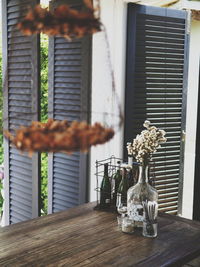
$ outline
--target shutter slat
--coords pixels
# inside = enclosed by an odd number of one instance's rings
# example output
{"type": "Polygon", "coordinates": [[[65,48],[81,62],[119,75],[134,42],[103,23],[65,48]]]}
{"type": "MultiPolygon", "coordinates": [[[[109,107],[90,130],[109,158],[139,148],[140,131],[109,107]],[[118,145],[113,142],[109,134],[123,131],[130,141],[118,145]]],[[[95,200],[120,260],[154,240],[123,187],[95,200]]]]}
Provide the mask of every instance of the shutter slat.
{"type": "Polygon", "coordinates": [[[59,188],[63,189],[65,186],[68,190],[68,187],[70,191],[71,189],[78,194],[78,183],[79,182],[75,183],[72,184],[70,180],[68,181],[65,179],[66,180],[58,179],[56,181],[56,186],[59,188]]]}
{"type": "Polygon", "coordinates": [[[137,17],[139,24],[138,22],[138,26],[143,27],[144,30],[144,26],[155,27],[155,26],[160,30],[158,31],[162,31],[166,30],[170,28],[170,29],[172,28],[178,30],[176,29],[183,30],[185,33],[185,27],[184,23],[179,23],[171,22],[166,20],[162,20],[164,19],[160,17],[157,17],[157,20],[152,17],[152,19],[150,19],[150,16],[140,15],[137,17]]]}
{"type": "Polygon", "coordinates": [[[56,157],[54,160],[55,165],[57,163],[61,163],[66,166],[67,165],[69,164],[69,166],[73,166],[78,168],[79,164],[78,166],[77,160],[72,161],[74,160],[69,160],[69,161],[65,159],[56,157]],[[69,163],[70,161],[70,165],[69,163]]]}
{"type": "Polygon", "coordinates": [[[76,176],[78,173],[78,169],[75,169],[74,166],[67,165],[69,166],[65,165],[67,164],[63,165],[62,162],[55,162],[54,165],[56,168],[61,168],[59,169],[63,172],[64,172],[68,171],[66,172],[70,171],[70,172],[75,174],[76,176]]]}
{"type": "Polygon", "coordinates": [[[22,180],[21,184],[19,180],[18,181],[14,181],[13,180],[11,189],[15,189],[19,191],[20,192],[27,192],[25,193],[29,195],[33,192],[32,191],[29,187],[30,187],[30,183],[29,185],[28,183],[26,187],[25,182],[24,184],[22,180]]]}
{"type": "Polygon", "coordinates": [[[10,164],[14,166],[16,166],[21,167],[21,168],[26,170],[30,170],[31,166],[31,162],[29,161],[30,162],[26,161],[28,162],[21,161],[18,157],[16,157],[13,159],[11,158],[10,164]]]}
{"type": "Polygon", "coordinates": [[[166,180],[166,184],[161,185],[157,185],[154,187],[158,190],[164,189],[163,190],[167,189],[171,190],[170,189],[174,190],[173,189],[178,187],[178,183],[172,183],[168,184],[166,180]]]}
{"type": "Polygon", "coordinates": [[[73,168],[70,168],[74,170],[73,171],[68,169],[67,172],[65,170],[58,168],[55,166],[54,168],[54,172],[59,174],[62,175],[63,175],[63,179],[65,179],[66,174],[66,172],[68,177],[73,177],[71,178],[77,177],[77,172],[78,174],[77,169],[73,168]]]}
{"type": "Polygon", "coordinates": [[[71,187],[77,187],[78,189],[79,183],[79,182],[77,178],[77,177],[64,174],[66,175],[64,175],[61,173],[57,172],[56,175],[57,183],[64,184],[66,183],[68,185],[69,183],[71,187]]]}
{"type": "Polygon", "coordinates": [[[30,200],[20,199],[22,198],[15,195],[13,195],[15,196],[11,195],[11,200],[12,202],[16,202],[18,206],[23,205],[23,209],[28,208],[30,209],[31,205],[31,201],[30,200]]]}
{"type": "Polygon", "coordinates": [[[60,158],[65,160],[68,161],[75,161],[79,160],[80,156],[81,155],[77,152],[72,153],[74,154],[68,155],[67,155],[63,153],[56,153],[57,157],[56,158],[60,159],[60,158]]]}
{"type": "Polygon", "coordinates": [[[73,200],[73,198],[76,202],[77,201],[77,197],[74,196],[77,195],[78,195],[78,189],[79,188],[75,189],[71,187],[66,187],[65,189],[62,185],[55,183],[54,187],[56,192],[58,193],[59,191],[60,196],[63,195],[68,195],[69,198],[73,200]]]}
{"type": "Polygon", "coordinates": [[[28,220],[29,217],[27,217],[22,214],[20,214],[15,211],[14,211],[11,216],[11,220],[13,224],[16,223],[18,223],[22,221],[28,220]]]}
{"type": "Polygon", "coordinates": [[[185,34],[185,30],[183,26],[183,28],[178,27],[176,28],[174,24],[170,26],[167,26],[167,23],[163,24],[165,25],[161,25],[155,22],[154,24],[149,25],[145,23],[145,19],[144,21],[140,21],[140,24],[138,26],[138,31],[140,30],[159,32],[167,32],[174,33],[185,34]]]}
{"type": "Polygon", "coordinates": [[[57,212],[61,211],[74,207],[74,204],[65,204],[65,206],[61,200],[59,203],[56,203],[55,201],[54,206],[54,211],[57,212]]]}
{"type": "Polygon", "coordinates": [[[77,202],[78,199],[76,199],[72,198],[69,194],[69,197],[65,195],[65,191],[64,193],[59,191],[60,190],[55,190],[54,200],[56,195],[56,198],[55,203],[60,203],[64,204],[62,203],[65,202],[63,203],[68,202],[68,204],[73,205],[75,206],[77,202]],[[64,195],[61,194],[63,193],[64,195]]]}
{"type": "Polygon", "coordinates": [[[22,199],[24,199],[28,200],[30,197],[29,192],[27,192],[20,187],[18,186],[12,186],[10,189],[10,193],[19,197],[22,199]]]}
{"type": "Polygon", "coordinates": [[[178,201],[178,197],[171,197],[167,198],[162,198],[164,199],[160,198],[159,200],[158,203],[160,206],[163,202],[163,205],[165,203],[169,203],[174,201],[178,201]]]}
{"type": "Polygon", "coordinates": [[[171,179],[167,180],[169,179],[161,180],[156,180],[155,182],[155,186],[164,185],[165,187],[166,182],[168,184],[173,183],[177,183],[178,182],[178,178],[174,179],[171,179]]]}

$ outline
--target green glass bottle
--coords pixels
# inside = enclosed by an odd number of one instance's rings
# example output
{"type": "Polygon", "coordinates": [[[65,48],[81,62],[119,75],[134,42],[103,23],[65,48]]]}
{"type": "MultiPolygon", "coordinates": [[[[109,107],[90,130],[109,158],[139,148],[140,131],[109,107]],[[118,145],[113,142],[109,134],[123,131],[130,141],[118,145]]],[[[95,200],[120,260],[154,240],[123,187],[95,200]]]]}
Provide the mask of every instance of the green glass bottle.
{"type": "Polygon", "coordinates": [[[115,186],[114,187],[113,202],[114,206],[116,206],[117,198],[117,194],[120,183],[122,179],[122,176],[120,168],[121,162],[119,161],[117,161],[118,168],[116,173],[114,174],[113,178],[115,186]]]}
{"type": "Polygon", "coordinates": [[[118,199],[120,195],[121,198],[121,203],[125,205],[126,205],[127,201],[127,194],[128,186],[127,173],[126,168],[123,168],[122,180],[121,181],[118,188],[117,195],[118,193],[118,199]]]}
{"type": "Polygon", "coordinates": [[[100,192],[100,207],[103,208],[109,208],[111,204],[111,184],[108,174],[108,164],[106,164],[108,163],[104,164],[104,172],[103,179],[101,183],[100,192]]]}

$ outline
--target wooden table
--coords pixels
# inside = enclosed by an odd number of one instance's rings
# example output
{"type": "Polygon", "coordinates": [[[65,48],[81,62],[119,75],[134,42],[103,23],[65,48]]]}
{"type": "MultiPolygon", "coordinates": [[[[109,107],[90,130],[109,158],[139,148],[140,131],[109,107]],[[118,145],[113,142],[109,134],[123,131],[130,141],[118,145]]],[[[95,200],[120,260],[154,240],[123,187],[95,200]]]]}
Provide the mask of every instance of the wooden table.
{"type": "Polygon", "coordinates": [[[103,266],[146,266],[150,267],[165,266],[179,266],[200,255],[200,223],[177,217],[170,215],[162,214],[159,218],[159,228],[158,237],[153,239],[149,238],[144,238],[138,230],[132,235],[125,234],[118,230],[116,219],[116,214],[93,210],[95,203],[89,203],[69,210],[42,217],[25,222],[5,227],[0,229],[0,266],[103,266]]]}

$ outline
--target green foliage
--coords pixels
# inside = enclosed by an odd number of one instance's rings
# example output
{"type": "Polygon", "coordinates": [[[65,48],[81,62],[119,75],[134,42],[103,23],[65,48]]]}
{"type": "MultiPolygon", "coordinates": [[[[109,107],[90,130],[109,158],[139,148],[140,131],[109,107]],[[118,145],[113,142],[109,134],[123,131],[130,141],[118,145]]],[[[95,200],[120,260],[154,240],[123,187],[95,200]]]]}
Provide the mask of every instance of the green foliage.
{"type": "Polygon", "coordinates": [[[41,208],[42,210],[41,215],[45,215],[47,214],[48,204],[47,198],[48,194],[48,178],[47,180],[48,174],[47,168],[48,164],[48,157],[47,153],[41,153],[41,208]]]}
{"type": "Polygon", "coordinates": [[[42,35],[41,33],[41,52],[40,56],[41,66],[41,120],[42,122],[46,122],[48,118],[48,39],[46,35],[42,35]]]}
{"type": "MultiPolygon", "coordinates": [[[[41,66],[41,120],[42,122],[46,122],[48,118],[48,39],[46,35],[41,35],[41,52],[40,56],[41,66]]],[[[41,214],[43,215],[47,214],[47,209],[48,203],[47,204],[48,189],[47,191],[48,177],[47,167],[48,161],[48,157],[47,153],[41,153],[41,207],[42,211],[41,214]]]]}

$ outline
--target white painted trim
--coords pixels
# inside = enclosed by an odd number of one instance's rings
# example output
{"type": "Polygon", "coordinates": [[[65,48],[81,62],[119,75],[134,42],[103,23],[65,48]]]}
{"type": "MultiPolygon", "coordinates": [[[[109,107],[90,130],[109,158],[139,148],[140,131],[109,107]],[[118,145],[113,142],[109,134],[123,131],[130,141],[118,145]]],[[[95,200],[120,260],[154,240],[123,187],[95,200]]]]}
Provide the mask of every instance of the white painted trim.
{"type": "Polygon", "coordinates": [[[197,117],[198,94],[199,72],[200,50],[200,45],[199,47],[200,39],[200,21],[192,21],[190,39],[189,65],[188,87],[187,102],[186,127],[186,132],[185,155],[184,173],[183,188],[183,195],[182,212],[182,216],[187,218],[192,219],[193,213],[194,182],[195,160],[196,137],[197,117]]]}
{"type": "MultiPolygon", "coordinates": [[[[111,84],[111,78],[104,35],[102,32],[94,35],[93,38],[92,72],[92,123],[99,121],[103,123],[119,124],[119,117],[115,116],[108,117],[107,115],[103,116],[104,112],[119,114],[119,111],[117,107],[115,95],[113,94],[111,84]]],[[[108,36],[111,55],[112,67],[114,70],[115,81],[117,94],[122,108],[124,108],[125,78],[125,65],[126,43],[127,4],[122,0],[101,0],[101,19],[106,28],[108,36]]],[[[96,188],[95,167],[95,161],[104,159],[113,155],[117,157],[121,157],[123,152],[123,127],[117,131],[113,139],[108,143],[104,145],[91,148],[90,177],[90,194],[89,199],[91,201],[96,199],[96,192],[93,190],[96,188]]]]}

